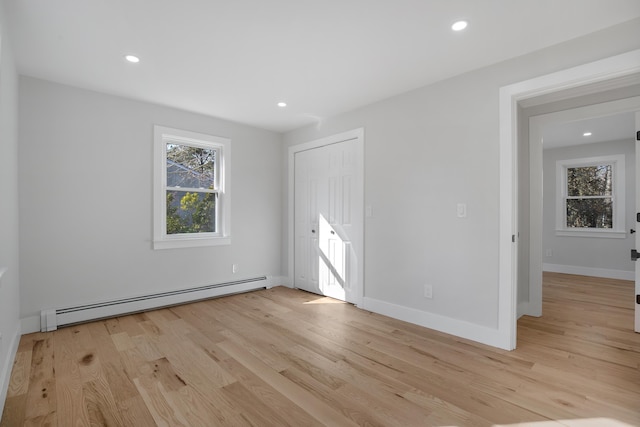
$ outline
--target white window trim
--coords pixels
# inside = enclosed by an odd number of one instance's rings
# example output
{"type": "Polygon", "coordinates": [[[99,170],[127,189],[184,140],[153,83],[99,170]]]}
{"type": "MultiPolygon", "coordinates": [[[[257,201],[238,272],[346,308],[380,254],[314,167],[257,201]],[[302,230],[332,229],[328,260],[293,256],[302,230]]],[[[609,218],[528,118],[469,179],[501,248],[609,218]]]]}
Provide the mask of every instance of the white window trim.
{"type": "Polygon", "coordinates": [[[564,236],[606,238],[626,238],[625,205],[625,155],[611,155],[586,158],[560,160],[556,161],[556,236],[564,236]],[[613,205],[613,229],[580,228],[570,228],[566,226],[566,211],[565,200],[567,188],[567,169],[573,167],[582,167],[605,164],[611,164],[613,168],[613,178],[614,182],[612,199],[613,205]]]}
{"type": "Polygon", "coordinates": [[[154,130],[154,201],[153,218],[154,226],[153,249],[166,249],[225,245],[231,244],[230,221],[231,204],[230,195],[230,177],[231,139],[155,125],[154,130]],[[166,235],[166,145],[168,141],[216,149],[217,153],[216,163],[217,173],[216,179],[219,179],[219,189],[217,203],[218,209],[216,221],[217,233],[166,235]]]}

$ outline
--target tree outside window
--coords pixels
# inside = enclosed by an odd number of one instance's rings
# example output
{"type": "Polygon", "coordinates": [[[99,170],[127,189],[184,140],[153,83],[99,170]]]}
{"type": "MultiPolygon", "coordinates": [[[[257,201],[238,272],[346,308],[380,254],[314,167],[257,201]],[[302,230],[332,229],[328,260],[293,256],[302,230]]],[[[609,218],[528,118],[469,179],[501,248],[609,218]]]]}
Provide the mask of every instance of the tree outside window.
{"type": "Polygon", "coordinates": [[[556,235],[569,236],[625,238],[626,234],[625,213],[625,164],[624,155],[612,155],[589,158],[558,160],[556,168],[556,235]]]}
{"type": "Polygon", "coordinates": [[[166,234],[216,232],[216,203],[217,193],[215,179],[215,173],[216,149],[210,149],[172,143],[168,143],[166,150],[167,185],[166,196],[166,234]]]}
{"type": "Polygon", "coordinates": [[[566,226],[570,228],[604,228],[609,229],[613,228],[613,177],[612,164],[567,168],[566,226]]]}

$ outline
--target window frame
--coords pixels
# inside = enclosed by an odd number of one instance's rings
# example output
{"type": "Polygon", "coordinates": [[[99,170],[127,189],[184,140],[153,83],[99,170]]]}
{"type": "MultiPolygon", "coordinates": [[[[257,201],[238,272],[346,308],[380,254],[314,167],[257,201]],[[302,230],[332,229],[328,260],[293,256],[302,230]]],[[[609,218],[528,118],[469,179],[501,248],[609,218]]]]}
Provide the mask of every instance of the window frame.
{"type": "MultiPolygon", "coordinates": [[[[230,174],[231,140],[227,138],[160,126],[154,124],[154,198],[153,221],[154,225],[153,242],[153,249],[166,249],[225,245],[231,244],[230,221],[230,174]],[[214,181],[218,187],[213,191],[217,194],[216,205],[216,232],[166,234],[166,197],[167,191],[176,188],[167,186],[167,172],[166,168],[168,143],[172,143],[189,146],[216,150],[215,176],[214,181]]],[[[204,194],[212,191],[203,191],[204,194]]],[[[189,190],[188,187],[181,190],[189,190]]]]}
{"type": "Polygon", "coordinates": [[[558,160],[556,166],[556,236],[592,237],[601,238],[626,238],[626,223],[625,213],[626,209],[625,198],[625,183],[626,179],[624,155],[609,155],[596,157],[558,160]],[[568,168],[596,166],[610,165],[612,169],[612,176],[613,182],[611,199],[612,203],[612,228],[608,229],[602,228],[575,228],[567,227],[566,209],[568,197],[568,168]]]}

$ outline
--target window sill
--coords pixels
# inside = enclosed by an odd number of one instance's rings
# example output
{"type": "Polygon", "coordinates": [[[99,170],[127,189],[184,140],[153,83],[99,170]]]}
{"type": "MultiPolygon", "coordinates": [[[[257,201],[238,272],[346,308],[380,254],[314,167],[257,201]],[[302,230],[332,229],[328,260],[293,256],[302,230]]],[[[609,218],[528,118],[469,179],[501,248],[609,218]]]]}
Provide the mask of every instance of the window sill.
{"type": "Polygon", "coordinates": [[[613,238],[622,239],[627,237],[627,231],[607,230],[595,230],[577,229],[575,230],[565,229],[562,230],[556,230],[556,236],[575,237],[603,238],[613,238]]]}
{"type": "Polygon", "coordinates": [[[231,237],[217,237],[213,238],[209,237],[205,238],[199,237],[194,237],[190,238],[153,240],[153,250],[164,249],[186,248],[197,247],[203,247],[214,246],[231,245],[231,237]]]}

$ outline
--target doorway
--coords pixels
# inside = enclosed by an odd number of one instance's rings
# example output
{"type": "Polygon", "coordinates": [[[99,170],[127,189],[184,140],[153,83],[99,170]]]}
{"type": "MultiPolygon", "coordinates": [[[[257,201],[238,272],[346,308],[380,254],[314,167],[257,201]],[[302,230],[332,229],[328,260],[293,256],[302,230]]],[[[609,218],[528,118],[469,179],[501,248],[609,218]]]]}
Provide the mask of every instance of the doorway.
{"type": "MultiPolygon", "coordinates": [[[[605,102],[595,102],[597,98],[617,98],[621,94],[602,92],[593,97],[593,103],[575,108],[568,108],[540,115],[540,111],[557,109],[552,103],[535,107],[529,112],[524,109],[523,119],[529,118],[529,138],[527,142],[529,158],[529,240],[528,256],[519,258],[519,269],[527,273],[519,275],[519,290],[518,318],[522,315],[542,316],[542,271],[548,271],[627,280],[634,280],[632,271],[625,271],[625,263],[629,263],[629,250],[634,247],[633,236],[626,233],[634,227],[635,193],[628,191],[616,198],[625,207],[617,232],[599,233],[575,232],[579,237],[558,231],[554,233],[551,229],[558,228],[558,215],[562,212],[552,208],[556,202],[551,195],[556,191],[547,179],[547,189],[543,191],[543,167],[547,169],[546,178],[554,176],[554,165],[545,164],[550,160],[543,161],[543,147],[574,151],[574,157],[587,157],[610,154],[626,154],[627,164],[634,164],[634,145],[632,141],[635,130],[633,112],[640,109],[640,97],[636,96],[605,102]],[[583,138],[580,145],[575,139],[567,137],[567,133],[585,127],[598,130],[595,135],[574,134],[583,138]],[[605,259],[594,258],[590,260],[583,249],[597,247],[607,255],[605,259]],[[549,140],[545,145],[543,138],[545,132],[549,140]],[[544,204],[551,205],[551,209],[542,209],[544,204]],[[608,146],[615,146],[614,151],[608,151],[608,146]],[[543,233],[547,244],[543,249],[543,233]],[[570,145],[574,146],[576,151],[571,150],[570,145]],[[563,237],[555,237],[559,232],[563,237]],[[621,142],[626,139],[630,144],[621,142]]],[[[637,180],[640,165],[636,164],[634,169],[637,180]]],[[[633,188],[632,182],[625,178],[628,188],[633,188]]],[[[629,95],[631,91],[626,89],[623,95],[629,95]]]]}
{"type": "Polygon", "coordinates": [[[289,149],[289,251],[289,274],[293,287],[360,305],[363,297],[363,144],[363,129],[359,129],[294,146],[289,149]]]}
{"type": "Polygon", "coordinates": [[[626,53],[500,88],[500,233],[499,256],[500,260],[499,277],[499,312],[498,331],[500,338],[500,347],[511,350],[516,348],[517,327],[519,248],[524,243],[528,248],[528,242],[519,241],[520,222],[519,212],[520,206],[519,147],[518,143],[523,139],[521,117],[523,108],[534,105],[541,105],[614,89],[637,85],[640,77],[640,49],[626,53]]]}

